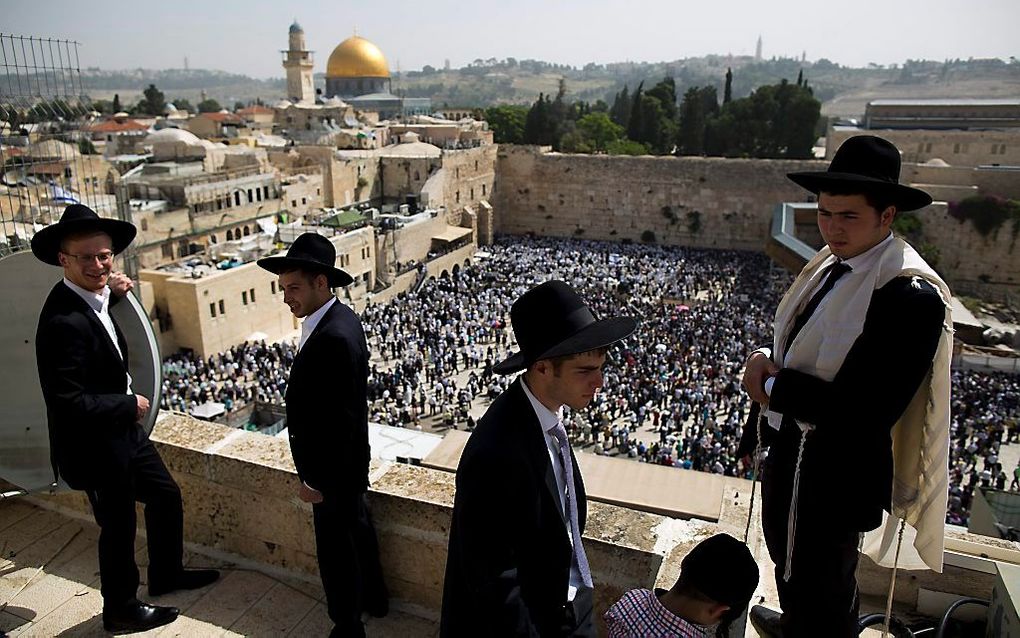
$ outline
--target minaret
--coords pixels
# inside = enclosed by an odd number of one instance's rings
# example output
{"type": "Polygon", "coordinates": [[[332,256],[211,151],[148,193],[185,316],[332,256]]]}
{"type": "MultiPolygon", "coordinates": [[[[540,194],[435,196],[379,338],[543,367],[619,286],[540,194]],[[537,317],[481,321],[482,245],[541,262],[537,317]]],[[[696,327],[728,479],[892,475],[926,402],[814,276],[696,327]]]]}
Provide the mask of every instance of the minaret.
{"type": "Polygon", "coordinates": [[[763,46],[761,35],[759,35],[757,41],[755,58],[758,62],[762,60],[763,46]]]}
{"type": "Polygon", "coordinates": [[[283,51],[284,55],[283,65],[287,75],[287,98],[293,102],[310,104],[314,102],[315,94],[312,75],[313,65],[312,52],[305,49],[305,42],[304,31],[296,21],[289,27],[289,50],[283,51]]]}

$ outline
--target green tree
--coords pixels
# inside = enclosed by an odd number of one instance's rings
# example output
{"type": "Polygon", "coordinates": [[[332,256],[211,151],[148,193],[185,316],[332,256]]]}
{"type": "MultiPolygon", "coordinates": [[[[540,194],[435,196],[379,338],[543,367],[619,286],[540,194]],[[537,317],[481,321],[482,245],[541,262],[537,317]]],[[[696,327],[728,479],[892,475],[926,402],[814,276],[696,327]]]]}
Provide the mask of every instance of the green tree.
{"type": "Polygon", "coordinates": [[[608,144],[607,149],[608,154],[613,155],[630,155],[635,156],[648,154],[648,149],[643,144],[625,138],[621,138],[608,144]]]}
{"type": "Polygon", "coordinates": [[[185,111],[189,113],[194,113],[197,111],[195,109],[188,99],[180,97],[171,101],[179,111],[185,111]]]}
{"type": "Polygon", "coordinates": [[[139,111],[146,114],[155,116],[164,114],[166,104],[164,94],[153,84],[151,84],[143,91],[144,99],[136,106],[139,111]]]}
{"type": "Polygon", "coordinates": [[[621,91],[615,97],[614,102],[610,110],[610,116],[613,122],[621,126],[625,127],[629,124],[631,105],[631,99],[626,84],[621,91]]]}
{"type": "Polygon", "coordinates": [[[731,68],[727,67],[727,72],[725,77],[725,81],[723,103],[726,104],[732,101],[732,82],[733,76],[731,68]]]}
{"type": "Polygon", "coordinates": [[[115,94],[113,98],[112,107],[112,112],[117,113],[123,111],[123,109],[120,101],[119,94],[115,94]]]}
{"type": "Polygon", "coordinates": [[[630,102],[630,114],[626,125],[627,129],[627,137],[632,140],[638,141],[644,130],[643,113],[639,107],[643,93],[643,81],[638,86],[630,102]]]}
{"type": "Polygon", "coordinates": [[[97,150],[94,145],[92,141],[87,137],[82,137],[78,139],[78,144],[79,152],[83,155],[93,155],[97,154],[97,150]]]}
{"type": "Polygon", "coordinates": [[[539,97],[529,110],[526,117],[523,138],[524,143],[528,144],[547,145],[552,145],[551,132],[551,121],[549,111],[550,106],[543,93],[540,93],[539,97]]]}
{"type": "Polygon", "coordinates": [[[235,101],[234,108],[235,112],[243,109],[246,108],[246,104],[244,102],[240,101],[235,101]]]}
{"type": "Polygon", "coordinates": [[[524,136],[525,126],[529,111],[528,107],[519,105],[502,105],[485,109],[484,118],[493,132],[494,142],[500,143],[520,144],[524,142],[524,136]]]}
{"type": "Polygon", "coordinates": [[[577,129],[585,141],[589,141],[591,149],[598,152],[607,150],[610,144],[619,140],[623,134],[623,127],[613,122],[606,112],[593,112],[584,116],[577,121],[577,129]]]}
{"type": "Polygon", "coordinates": [[[200,113],[209,113],[221,111],[222,107],[219,102],[212,98],[208,98],[198,103],[197,108],[200,113]]]}
{"type": "Polygon", "coordinates": [[[677,142],[679,153],[687,155],[699,155],[704,154],[706,150],[705,145],[709,120],[717,115],[719,111],[715,86],[698,87],[694,86],[686,91],[680,108],[679,129],[677,142]]]}

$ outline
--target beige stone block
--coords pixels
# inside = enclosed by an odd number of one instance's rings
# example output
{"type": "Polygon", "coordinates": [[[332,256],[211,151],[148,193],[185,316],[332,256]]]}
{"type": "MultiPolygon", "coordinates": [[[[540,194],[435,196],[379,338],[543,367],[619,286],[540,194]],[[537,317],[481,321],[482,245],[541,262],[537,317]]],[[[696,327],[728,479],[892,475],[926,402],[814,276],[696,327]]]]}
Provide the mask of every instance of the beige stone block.
{"type": "Polygon", "coordinates": [[[102,597],[97,589],[85,588],[81,595],[73,596],[51,612],[32,623],[21,627],[11,632],[10,636],[54,636],[66,632],[70,635],[81,636],[104,636],[101,623],[102,597]]]}
{"type": "Polygon", "coordinates": [[[277,582],[255,605],[251,607],[234,623],[229,626],[231,630],[246,636],[282,636],[294,629],[316,604],[315,599],[277,582]]]}
{"type": "Polygon", "coordinates": [[[187,611],[187,617],[212,625],[229,629],[277,583],[272,578],[254,571],[235,571],[225,575],[219,585],[192,605],[187,611]]]}
{"type": "Polygon", "coordinates": [[[329,619],[326,605],[321,602],[317,602],[313,607],[298,624],[291,633],[295,636],[327,636],[333,627],[333,622],[329,619]]]}
{"type": "Polygon", "coordinates": [[[402,582],[424,587],[430,593],[423,599],[419,599],[417,593],[412,597],[397,589],[395,584],[391,586],[392,595],[397,598],[426,606],[430,606],[441,599],[447,558],[448,544],[445,540],[441,542],[423,542],[415,538],[379,530],[380,560],[388,579],[400,578],[402,582]]]}
{"type": "MultiPolygon", "coordinates": [[[[300,482],[294,470],[292,461],[288,461],[288,468],[255,462],[246,458],[237,458],[225,450],[220,454],[209,456],[209,479],[218,484],[246,491],[256,492],[264,496],[278,498],[286,500],[295,499],[299,489],[300,482]]],[[[285,448],[283,452],[289,459],[290,453],[286,442],[259,434],[262,438],[282,443],[285,448]]]]}
{"type": "MultiPolygon", "coordinates": [[[[0,501],[0,533],[21,520],[31,515],[36,511],[35,507],[21,499],[5,499],[0,501]]],[[[0,540],[0,550],[3,546],[3,542],[0,540]]]]}

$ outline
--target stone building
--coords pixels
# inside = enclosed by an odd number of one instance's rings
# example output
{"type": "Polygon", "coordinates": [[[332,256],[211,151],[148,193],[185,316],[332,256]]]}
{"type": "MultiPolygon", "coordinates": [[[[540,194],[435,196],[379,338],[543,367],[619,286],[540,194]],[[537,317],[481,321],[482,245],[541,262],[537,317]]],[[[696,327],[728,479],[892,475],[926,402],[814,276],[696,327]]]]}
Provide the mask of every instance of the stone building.
{"type": "MultiPolygon", "coordinates": [[[[277,284],[277,276],[259,267],[253,260],[273,252],[276,247],[270,234],[263,239],[245,237],[206,253],[198,262],[179,262],[161,267],[141,270],[138,277],[147,290],[142,296],[149,299],[150,316],[163,353],[169,353],[184,349],[206,357],[246,341],[265,339],[270,342],[289,337],[301,327],[283,301],[283,294],[277,284]]],[[[368,227],[336,233],[323,227],[317,230],[328,235],[337,250],[337,267],[343,268],[355,278],[355,283],[344,289],[342,295],[349,304],[353,298],[361,299],[375,281],[375,254],[372,228],[368,227]]]]}

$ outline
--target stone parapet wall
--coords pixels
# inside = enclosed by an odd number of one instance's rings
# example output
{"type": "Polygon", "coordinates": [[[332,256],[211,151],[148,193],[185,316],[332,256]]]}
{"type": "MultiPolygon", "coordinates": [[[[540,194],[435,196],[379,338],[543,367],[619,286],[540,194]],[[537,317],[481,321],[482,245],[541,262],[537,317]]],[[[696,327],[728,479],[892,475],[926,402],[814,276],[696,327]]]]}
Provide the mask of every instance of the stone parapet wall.
{"type": "MultiPolygon", "coordinates": [[[[283,569],[317,579],[311,508],[297,499],[299,483],[286,440],[230,428],[176,414],[161,417],[151,437],[182,491],[185,510],[185,541],[197,551],[264,567],[269,571],[283,569]]],[[[456,475],[439,470],[373,461],[369,499],[380,542],[381,560],[395,606],[425,617],[438,618],[441,604],[456,475]]],[[[679,546],[692,545],[715,531],[712,524],[682,521],[599,503],[590,503],[585,543],[596,584],[596,609],[599,619],[606,608],[632,587],[649,587],[656,582],[666,555],[674,555],[679,546]]],[[[88,515],[88,503],[81,492],[66,492],[56,496],[36,498],[40,505],[88,515]]]]}

